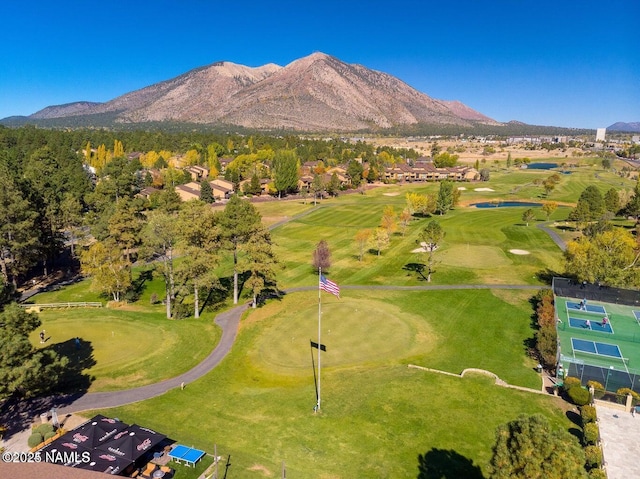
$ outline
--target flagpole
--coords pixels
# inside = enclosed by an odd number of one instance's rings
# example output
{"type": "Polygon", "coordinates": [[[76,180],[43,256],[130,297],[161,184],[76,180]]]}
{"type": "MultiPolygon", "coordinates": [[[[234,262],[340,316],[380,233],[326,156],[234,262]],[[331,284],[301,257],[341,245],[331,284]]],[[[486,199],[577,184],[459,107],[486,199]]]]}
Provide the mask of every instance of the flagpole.
{"type": "Polygon", "coordinates": [[[316,411],[319,412],[321,404],[321,344],[322,346],[321,339],[321,293],[320,284],[322,276],[322,271],[320,266],[319,269],[319,274],[318,297],[318,363],[317,394],[317,398],[316,411]]]}

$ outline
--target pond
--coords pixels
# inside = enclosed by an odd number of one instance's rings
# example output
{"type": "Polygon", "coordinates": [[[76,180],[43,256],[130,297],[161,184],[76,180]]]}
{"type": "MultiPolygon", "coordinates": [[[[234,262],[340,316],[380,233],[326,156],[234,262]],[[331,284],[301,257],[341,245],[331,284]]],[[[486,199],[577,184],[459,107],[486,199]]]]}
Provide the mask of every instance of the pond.
{"type": "Polygon", "coordinates": [[[558,163],[537,162],[539,163],[531,163],[526,166],[527,169],[538,169],[547,170],[558,167],[558,163]]]}
{"type": "Polygon", "coordinates": [[[506,201],[496,201],[492,202],[486,202],[474,203],[469,206],[474,206],[477,208],[487,208],[510,207],[537,207],[542,206],[542,203],[532,202],[506,201]]]}

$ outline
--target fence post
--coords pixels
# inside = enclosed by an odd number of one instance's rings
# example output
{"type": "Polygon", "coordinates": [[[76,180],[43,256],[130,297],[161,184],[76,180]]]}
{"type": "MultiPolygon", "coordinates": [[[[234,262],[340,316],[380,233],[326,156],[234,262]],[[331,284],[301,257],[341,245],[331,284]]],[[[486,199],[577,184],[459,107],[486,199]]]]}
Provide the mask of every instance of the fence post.
{"type": "Polygon", "coordinates": [[[625,411],[627,412],[631,412],[632,405],[632,401],[633,399],[631,394],[627,394],[626,402],[625,407],[625,411]]]}

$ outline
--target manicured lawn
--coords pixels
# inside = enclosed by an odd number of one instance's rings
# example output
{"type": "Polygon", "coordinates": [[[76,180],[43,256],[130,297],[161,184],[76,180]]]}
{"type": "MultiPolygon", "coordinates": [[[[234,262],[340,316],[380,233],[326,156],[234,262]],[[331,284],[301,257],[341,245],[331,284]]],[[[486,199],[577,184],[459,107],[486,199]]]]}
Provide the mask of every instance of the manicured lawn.
{"type": "MultiPolygon", "coordinates": [[[[68,387],[85,386],[90,377],[90,391],[106,391],[124,389],[154,383],[180,374],[192,368],[204,359],[216,345],[220,336],[220,329],[212,323],[216,313],[205,312],[200,319],[166,320],[164,305],[160,304],[151,305],[151,295],[156,294],[159,299],[164,298],[164,282],[156,275],[142,282],[139,275],[142,270],[138,268],[134,272],[134,277],[139,285],[136,303],[118,305],[110,302],[111,307],[58,309],[44,310],[39,314],[43,326],[32,334],[32,342],[38,347],[58,347],[75,365],[75,376],[71,378],[68,387]],[[39,333],[43,328],[50,339],[42,346],[39,341],[39,333]],[[81,339],[81,350],[76,350],[75,337],[81,339]]],[[[91,290],[91,278],[34,296],[29,301],[37,304],[94,301],[108,304],[106,298],[91,290]]]]}
{"type": "MultiPolygon", "coordinates": [[[[487,369],[513,384],[540,389],[540,378],[533,370],[534,362],[524,357],[525,341],[531,337],[529,299],[534,292],[502,290],[459,290],[416,292],[399,291],[343,290],[340,300],[325,294],[322,300],[322,343],[326,345],[330,353],[324,355],[323,367],[331,369],[410,363],[460,374],[467,367],[487,369]]],[[[309,339],[317,338],[318,298],[315,292],[289,294],[281,301],[271,303],[255,312],[247,321],[260,324],[261,330],[247,354],[248,367],[265,373],[295,377],[308,375],[309,339]]]]}
{"type": "Polygon", "coordinates": [[[81,373],[92,378],[90,391],[104,391],[126,389],[156,382],[179,375],[195,366],[209,354],[219,339],[219,328],[212,323],[210,315],[198,320],[192,318],[175,321],[167,320],[163,314],[136,310],[102,308],[98,309],[78,309],[46,310],[39,314],[43,326],[31,335],[32,343],[38,347],[60,347],[72,364],[80,361],[83,367],[81,373]],[[44,345],[40,344],[38,335],[41,329],[45,329],[48,340],[44,345]],[[77,336],[81,341],[81,349],[76,349],[75,342],[77,336]]]}
{"type": "MultiPolygon", "coordinates": [[[[358,261],[358,247],[353,239],[357,231],[364,228],[373,229],[379,224],[384,204],[367,204],[360,197],[358,202],[338,202],[330,207],[324,207],[275,229],[272,233],[278,255],[285,265],[279,277],[282,288],[314,284],[311,263],[311,253],[320,239],[326,239],[332,253],[332,265],[330,271],[332,278],[343,284],[380,284],[415,285],[424,283],[424,278],[411,269],[413,265],[426,263],[425,254],[412,252],[418,247],[418,236],[423,227],[433,218],[440,222],[447,235],[436,255],[437,269],[432,278],[434,284],[485,283],[514,283],[539,284],[535,274],[544,269],[559,270],[561,261],[561,253],[546,233],[531,224],[527,228],[521,218],[525,207],[482,209],[470,207],[459,207],[445,215],[432,218],[414,218],[403,236],[400,232],[393,234],[389,248],[377,256],[375,251],[367,252],[362,261],[358,261]],[[511,254],[509,249],[524,249],[531,254],[522,256],[511,254]]],[[[396,210],[404,206],[403,202],[396,210]]]]}
{"type": "Polygon", "coordinates": [[[218,368],[182,391],[176,390],[142,403],[101,412],[129,421],[134,421],[167,433],[179,442],[199,447],[212,454],[215,443],[221,456],[231,455],[230,475],[244,478],[278,476],[284,460],[289,476],[313,478],[322,477],[416,477],[420,455],[435,456],[446,450],[486,470],[496,427],[522,414],[544,413],[556,427],[570,427],[557,398],[501,388],[485,377],[458,378],[407,368],[408,362],[459,373],[463,367],[489,368],[508,381],[540,388],[540,380],[525,357],[523,341],[530,335],[526,293],[506,291],[379,292],[345,291],[340,301],[326,294],[323,300],[323,342],[328,347],[322,358],[322,414],[313,415],[315,400],[309,341],[317,335],[317,296],[313,293],[293,293],[250,314],[243,322],[234,349],[218,368]]]}

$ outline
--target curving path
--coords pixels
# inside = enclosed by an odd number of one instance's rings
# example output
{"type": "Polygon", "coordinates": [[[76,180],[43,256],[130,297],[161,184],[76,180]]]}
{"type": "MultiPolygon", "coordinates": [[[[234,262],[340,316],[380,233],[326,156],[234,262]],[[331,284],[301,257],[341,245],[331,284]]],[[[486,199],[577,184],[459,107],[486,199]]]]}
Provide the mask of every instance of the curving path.
{"type": "Polygon", "coordinates": [[[566,242],[559,236],[557,232],[548,227],[548,225],[553,223],[553,221],[547,221],[545,222],[536,224],[536,227],[547,233],[550,237],[560,249],[564,252],[566,249],[566,242]]]}
{"type": "MultiPolygon", "coordinates": [[[[178,376],[154,384],[126,390],[109,392],[84,393],[38,398],[26,401],[5,403],[1,407],[0,420],[10,428],[5,437],[29,428],[33,418],[42,412],[56,407],[60,416],[86,410],[116,407],[152,398],[163,394],[170,390],[191,382],[203,376],[217,366],[230,351],[236,338],[241,317],[250,305],[244,303],[216,316],[215,323],[221,327],[222,333],[220,341],[214,350],[200,363],[190,370],[178,376]]],[[[404,290],[408,291],[494,289],[522,289],[531,290],[540,289],[538,285],[510,285],[482,284],[480,285],[431,285],[409,286],[374,285],[342,285],[342,289],[363,290],[404,290]]],[[[563,251],[566,247],[564,241],[544,223],[537,226],[548,234],[563,251]]],[[[316,285],[291,288],[283,292],[288,293],[318,289],[316,285]]],[[[305,216],[317,208],[311,210],[287,219],[276,225],[272,225],[271,229],[294,218],[305,216]]]]}
{"type": "Polygon", "coordinates": [[[216,316],[215,323],[221,327],[222,335],[217,346],[203,361],[190,370],[178,376],[153,384],[136,388],[119,391],[88,393],[76,398],[72,396],[63,397],[59,398],[68,404],[58,409],[59,413],[63,414],[91,409],[97,409],[114,407],[140,401],[161,395],[169,390],[191,382],[203,376],[217,366],[229,352],[236,338],[239,324],[243,312],[249,307],[245,304],[233,308],[216,316]]]}
{"type": "MultiPolygon", "coordinates": [[[[91,409],[99,409],[120,406],[156,397],[174,388],[180,387],[182,383],[187,384],[203,376],[217,366],[230,351],[237,335],[239,323],[242,315],[248,308],[250,304],[244,304],[233,308],[216,316],[215,323],[221,327],[222,331],[221,339],[215,349],[200,363],[192,369],[176,377],[153,384],[136,388],[118,391],[89,393],[78,395],[59,396],[53,399],[63,406],[58,406],[58,413],[64,414],[91,409]]],[[[488,289],[539,289],[541,286],[529,285],[443,285],[421,286],[342,286],[343,289],[362,290],[370,289],[379,290],[406,290],[410,291],[421,290],[488,289]]],[[[316,290],[318,286],[305,286],[285,290],[285,293],[316,290]]]]}

